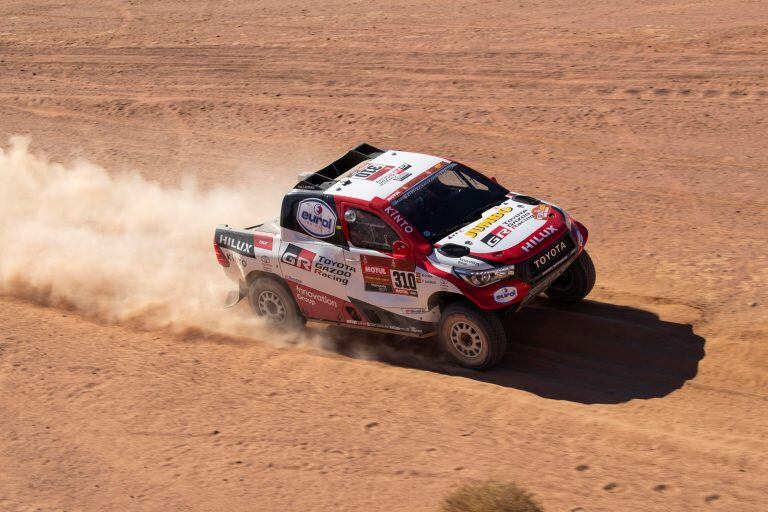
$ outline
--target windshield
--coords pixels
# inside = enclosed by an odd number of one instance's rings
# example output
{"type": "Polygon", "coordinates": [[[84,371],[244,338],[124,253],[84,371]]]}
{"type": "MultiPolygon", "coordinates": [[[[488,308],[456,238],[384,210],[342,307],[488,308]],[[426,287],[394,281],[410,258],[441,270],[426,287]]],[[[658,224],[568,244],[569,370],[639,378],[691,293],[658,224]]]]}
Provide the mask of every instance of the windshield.
{"type": "Polygon", "coordinates": [[[418,229],[429,242],[433,243],[478,218],[482,212],[504,201],[508,190],[493,181],[462,165],[454,162],[418,183],[392,202],[393,206],[418,229]]]}

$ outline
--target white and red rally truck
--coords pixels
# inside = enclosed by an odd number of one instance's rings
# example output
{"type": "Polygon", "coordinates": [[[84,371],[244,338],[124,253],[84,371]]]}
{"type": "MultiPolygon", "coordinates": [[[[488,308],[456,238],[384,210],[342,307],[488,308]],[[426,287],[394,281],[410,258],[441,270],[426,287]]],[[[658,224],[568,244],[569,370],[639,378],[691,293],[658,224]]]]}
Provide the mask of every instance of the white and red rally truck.
{"type": "Polygon", "coordinates": [[[213,246],[219,263],[240,288],[228,300],[230,306],[247,296],[255,314],[290,327],[303,326],[307,320],[418,337],[438,336],[442,347],[461,365],[476,369],[488,369],[500,361],[508,344],[501,320],[543,292],[551,299],[570,303],[583,299],[595,283],[595,267],[584,249],[588,230],[559,207],[512,191],[458,162],[425,154],[379,149],[363,143],[318,172],[302,176],[300,182],[284,197],[279,219],[243,229],[218,226],[213,246]]]}

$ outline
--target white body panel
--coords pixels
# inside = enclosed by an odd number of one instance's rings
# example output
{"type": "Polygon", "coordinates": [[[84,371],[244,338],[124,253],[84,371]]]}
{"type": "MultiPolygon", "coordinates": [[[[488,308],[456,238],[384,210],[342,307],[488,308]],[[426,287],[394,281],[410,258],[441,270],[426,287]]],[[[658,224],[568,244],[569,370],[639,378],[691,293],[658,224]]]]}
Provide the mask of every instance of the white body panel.
{"type": "MultiPolygon", "coordinates": [[[[448,243],[469,246],[473,253],[487,253],[507,250],[525,241],[542,230],[548,219],[551,209],[549,205],[543,204],[535,206],[509,198],[499,205],[484,212],[479,220],[472,222],[441,239],[436,245],[442,246],[448,243]]],[[[534,248],[523,246],[523,251],[534,248]]]]}
{"type": "Polygon", "coordinates": [[[404,185],[417,182],[423,178],[425,173],[440,163],[448,164],[448,160],[428,155],[397,151],[388,151],[372,159],[361,163],[339,177],[340,183],[329,188],[327,193],[331,195],[339,195],[359,199],[370,200],[377,197],[384,199],[394,193],[404,185]],[[349,184],[343,184],[348,179],[349,184]]]}
{"type": "MultiPolygon", "coordinates": [[[[354,320],[344,313],[344,306],[364,309],[367,304],[406,319],[435,324],[439,319],[439,307],[429,307],[429,297],[438,292],[461,293],[452,283],[413,264],[374,250],[351,247],[345,248],[283,228],[280,235],[269,235],[273,243],[247,247],[228,240],[226,234],[218,236],[217,242],[231,264],[224,270],[231,279],[245,284],[250,273],[256,271],[273,274],[284,279],[289,285],[302,311],[308,318],[349,324],[416,332],[416,328],[387,324],[386,320],[379,323],[354,320]],[[327,305],[333,303],[339,314],[338,318],[327,318],[327,309],[316,309],[318,296],[327,305]]],[[[233,233],[242,238],[253,237],[261,238],[267,234],[252,230],[236,230],[227,227],[225,233],[233,233]]]]}

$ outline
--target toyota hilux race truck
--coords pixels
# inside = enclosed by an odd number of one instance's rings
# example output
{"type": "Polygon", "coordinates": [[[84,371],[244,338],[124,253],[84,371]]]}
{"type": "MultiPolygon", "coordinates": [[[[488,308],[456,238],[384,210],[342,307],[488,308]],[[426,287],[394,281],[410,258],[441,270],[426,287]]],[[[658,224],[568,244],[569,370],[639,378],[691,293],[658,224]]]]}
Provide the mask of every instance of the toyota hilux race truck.
{"type": "Polygon", "coordinates": [[[227,299],[230,306],[247,297],[255,314],[285,326],[298,327],[312,321],[419,337],[437,336],[444,350],[461,366],[485,370],[500,362],[508,344],[501,320],[543,292],[553,301],[578,302],[590,292],[595,282],[595,268],[585,249],[588,230],[559,207],[509,190],[459,162],[424,154],[380,149],[363,143],[318,172],[302,175],[298,184],[283,198],[280,218],[240,230],[222,224],[215,231],[214,249],[219,263],[239,288],[227,299]]]}

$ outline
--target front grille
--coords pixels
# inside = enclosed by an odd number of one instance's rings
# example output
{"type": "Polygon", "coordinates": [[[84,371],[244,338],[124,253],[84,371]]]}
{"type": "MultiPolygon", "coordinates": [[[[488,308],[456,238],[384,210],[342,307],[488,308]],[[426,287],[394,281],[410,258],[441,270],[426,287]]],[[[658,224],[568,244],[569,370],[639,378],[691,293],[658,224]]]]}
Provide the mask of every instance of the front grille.
{"type": "Polygon", "coordinates": [[[571,256],[575,249],[575,244],[567,231],[561,238],[541,250],[524,264],[526,276],[530,281],[538,281],[548,274],[561,263],[571,256]]]}

